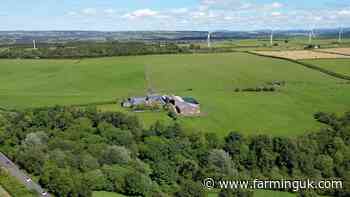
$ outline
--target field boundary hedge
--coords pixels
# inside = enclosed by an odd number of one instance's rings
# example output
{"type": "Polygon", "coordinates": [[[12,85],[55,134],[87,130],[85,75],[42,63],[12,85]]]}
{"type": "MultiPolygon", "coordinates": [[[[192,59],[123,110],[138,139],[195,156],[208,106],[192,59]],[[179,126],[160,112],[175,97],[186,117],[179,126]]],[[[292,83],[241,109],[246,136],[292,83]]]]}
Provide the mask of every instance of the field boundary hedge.
{"type": "Polygon", "coordinates": [[[297,60],[290,59],[282,57],[278,57],[270,55],[265,55],[256,53],[249,51],[245,52],[252,55],[271,58],[283,60],[298,64],[310,69],[312,69],[323,73],[333,77],[341,79],[350,81],[350,76],[334,72],[320,67],[315,65],[303,62],[301,62],[297,60]]]}

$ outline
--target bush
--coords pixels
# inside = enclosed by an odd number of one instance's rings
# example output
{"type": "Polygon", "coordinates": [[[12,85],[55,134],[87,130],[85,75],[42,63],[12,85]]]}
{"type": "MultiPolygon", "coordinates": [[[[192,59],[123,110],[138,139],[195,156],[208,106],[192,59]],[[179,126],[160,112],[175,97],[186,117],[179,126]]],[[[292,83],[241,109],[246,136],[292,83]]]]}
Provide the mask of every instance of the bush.
{"type": "Polygon", "coordinates": [[[171,109],[168,113],[168,116],[174,120],[177,120],[177,114],[172,110],[171,109]]]}
{"type": "MultiPolygon", "coordinates": [[[[246,92],[272,92],[276,91],[276,88],[272,87],[264,86],[263,87],[249,88],[242,89],[241,91],[246,92]]],[[[239,92],[241,90],[237,88],[236,87],[235,92],[239,92]]]]}

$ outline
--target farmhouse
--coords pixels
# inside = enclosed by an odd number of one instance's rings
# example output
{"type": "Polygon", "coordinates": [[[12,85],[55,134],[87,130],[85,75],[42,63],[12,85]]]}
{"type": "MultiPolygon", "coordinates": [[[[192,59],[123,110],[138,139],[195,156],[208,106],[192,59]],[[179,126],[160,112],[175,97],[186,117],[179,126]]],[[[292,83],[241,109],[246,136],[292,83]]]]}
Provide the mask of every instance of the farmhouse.
{"type": "Polygon", "coordinates": [[[164,96],[156,95],[148,95],[150,96],[142,97],[132,97],[122,102],[122,107],[132,108],[140,106],[153,106],[155,105],[168,106],[170,110],[180,115],[187,116],[193,116],[198,115],[201,113],[200,109],[200,105],[194,98],[190,97],[186,97],[174,96],[176,95],[171,96],[163,95],[164,96]]]}
{"type": "Polygon", "coordinates": [[[122,107],[130,107],[143,105],[146,106],[151,106],[156,104],[165,105],[166,103],[166,98],[162,96],[156,95],[148,95],[150,96],[142,97],[133,97],[129,98],[126,100],[122,102],[122,107]]]}

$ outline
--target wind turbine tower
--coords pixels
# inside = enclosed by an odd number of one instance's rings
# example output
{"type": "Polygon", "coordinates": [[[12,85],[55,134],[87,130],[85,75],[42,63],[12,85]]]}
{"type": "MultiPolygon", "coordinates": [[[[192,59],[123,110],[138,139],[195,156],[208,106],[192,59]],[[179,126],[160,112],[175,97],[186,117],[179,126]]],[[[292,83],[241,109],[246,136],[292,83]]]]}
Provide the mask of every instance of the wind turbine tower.
{"type": "Polygon", "coordinates": [[[36,49],[36,40],[33,40],[33,49],[36,49]]]}
{"type": "Polygon", "coordinates": [[[270,43],[272,47],[273,44],[274,36],[274,32],[275,31],[271,30],[270,39],[270,43]]]}
{"type": "Polygon", "coordinates": [[[343,34],[343,29],[341,26],[340,28],[338,42],[341,43],[342,42],[343,34]]]}
{"type": "Polygon", "coordinates": [[[313,43],[312,42],[312,32],[310,30],[309,35],[309,44],[313,43]]]}
{"type": "Polygon", "coordinates": [[[312,28],[309,33],[309,44],[313,43],[312,42],[312,39],[316,37],[314,31],[314,29],[312,28]]]}
{"type": "Polygon", "coordinates": [[[211,33],[212,32],[208,31],[207,40],[208,48],[211,48],[211,33]]]}

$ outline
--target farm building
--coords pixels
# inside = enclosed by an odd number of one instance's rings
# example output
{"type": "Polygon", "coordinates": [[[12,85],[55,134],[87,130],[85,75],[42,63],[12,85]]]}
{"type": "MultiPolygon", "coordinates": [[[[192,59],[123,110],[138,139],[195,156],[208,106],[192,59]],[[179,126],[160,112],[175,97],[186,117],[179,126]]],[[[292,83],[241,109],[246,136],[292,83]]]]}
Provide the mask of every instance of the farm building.
{"type": "Polygon", "coordinates": [[[201,114],[200,110],[200,106],[198,102],[193,98],[189,97],[184,97],[174,96],[176,95],[171,96],[163,95],[165,96],[155,95],[148,95],[150,96],[142,97],[133,97],[129,98],[123,102],[122,101],[122,106],[124,107],[128,107],[147,106],[158,105],[165,106],[169,106],[171,110],[172,110],[178,114],[186,116],[193,116],[201,114]]]}
{"type": "Polygon", "coordinates": [[[169,100],[176,113],[179,114],[186,116],[192,116],[199,115],[200,113],[200,106],[198,102],[192,98],[182,98],[178,96],[171,96],[169,100]]]}
{"type": "Polygon", "coordinates": [[[122,106],[125,107],[130,107],[142,105],[146,106],[150,106],[156,104],[165,105],[166,103],[166,98],[162,96],[156,95],[148,95],[150,96],[142,97],[133,97],[129,98],[126,100],[122,102],[122,106]]]}

